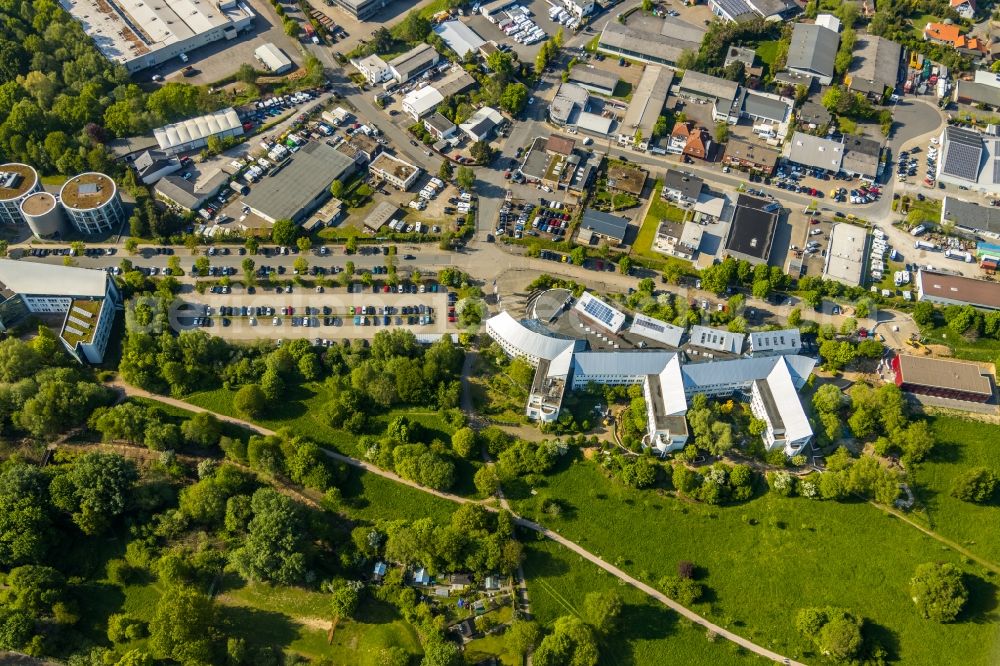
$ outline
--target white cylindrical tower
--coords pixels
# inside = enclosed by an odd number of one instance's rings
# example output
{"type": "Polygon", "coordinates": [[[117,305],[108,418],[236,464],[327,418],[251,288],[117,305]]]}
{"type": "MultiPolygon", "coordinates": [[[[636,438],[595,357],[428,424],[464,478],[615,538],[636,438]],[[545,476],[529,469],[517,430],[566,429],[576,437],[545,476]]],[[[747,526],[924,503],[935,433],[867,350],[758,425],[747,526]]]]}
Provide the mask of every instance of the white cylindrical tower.
{"type": "Polygon", "coordinates": [[[20,205],[23,199],[32,194],[41,190],[41,182],[35,169],[25,164],[17,163],[10,163],[0,166],[0,222],[10,224],[17,224],[23,221],[20,210],[20,205]]]}
{"type": "Polygon", "coordinates": [[[124,220],[124,211],[119,193],[113,180],[107,175],[95,172],[88,172],[69,179],[62,187],[59,197],[71,223],[80,233],[91,234],[111,231],[124,220]]]}
{"type": "Polygon", "coordinates": [[[40,238],[51,238],[65,235],[68,229],[63,208],[55,196],[47,192],[42,191],[30,195],[21,201],[20,212],[34,235],[40,238]]]}

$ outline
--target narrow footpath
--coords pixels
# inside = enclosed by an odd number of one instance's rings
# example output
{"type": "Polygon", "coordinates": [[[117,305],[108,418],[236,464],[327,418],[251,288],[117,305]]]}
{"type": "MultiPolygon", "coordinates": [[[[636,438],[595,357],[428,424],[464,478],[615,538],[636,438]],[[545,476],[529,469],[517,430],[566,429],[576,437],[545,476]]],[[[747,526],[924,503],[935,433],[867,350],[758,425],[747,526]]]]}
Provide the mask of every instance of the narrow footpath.
{"type": "MultiPolygon", "coordinates": [[[[595,555],[574,542],[534,522],[514,514],[514,520],[520,526],[537,532],[579,555],[623,581],[662,603],[680,615],[749,651],[777,662],[789,665],[804,666],[721,627],[669,598],[662,593],[595,555]]],[[[247,421],[221,414],[181,400],[152,393],[117,380],[109,385],[130,396],[159,401],[189,411],[210,413],[221,420],[241,426],[264,435],[273,435],[277,432],[247,421]]],[[[324,448],[325,453],[333,459],[418,490],[455,503],[482,503],[477,501],[425,487],[368,463],[324,448]]],[[[496,511],[494,507],[484,504],[489,509],[496,511]]],[[[505,505],[507,500],[500,500],[505,505]]]]}

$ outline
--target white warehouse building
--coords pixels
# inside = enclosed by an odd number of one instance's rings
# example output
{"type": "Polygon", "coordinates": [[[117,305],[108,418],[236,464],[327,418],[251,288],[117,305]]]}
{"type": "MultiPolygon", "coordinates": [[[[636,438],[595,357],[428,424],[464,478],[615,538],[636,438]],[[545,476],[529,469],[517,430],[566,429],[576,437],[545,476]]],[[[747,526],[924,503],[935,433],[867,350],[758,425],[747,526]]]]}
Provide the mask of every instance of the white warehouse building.
{"type": "Polygon", "coordinates": [[[279,48],[274,44],[269,42],[262,45],[255,50],[255,57],[267,70],[273,74],[280,74],[292,69],[292,62],[288,56],[279,48]]]}
{"type": "Polygon", "coordinates": [[[223,138],[244,135],[243,127],[236,110],[230,107],[216,112],[174,123],[154,130],[154,135],[162,151],[169,154],[177,154],[203,147],[207,144],[209,137],[216,136],[223,138]]]}
{"type": "Polygon", "coordinates": [[[82,26],[105,57],[114,62],[122,64],[131,73],[160,64],[216,41],[237,39],[239,33],[253,30],[255,15],[248,5],[236,0],[220,0],[212,2],[202,2],[198,0],[160,0],[153,2],[142,0],[77,0],[61,4],[82,26]]]}

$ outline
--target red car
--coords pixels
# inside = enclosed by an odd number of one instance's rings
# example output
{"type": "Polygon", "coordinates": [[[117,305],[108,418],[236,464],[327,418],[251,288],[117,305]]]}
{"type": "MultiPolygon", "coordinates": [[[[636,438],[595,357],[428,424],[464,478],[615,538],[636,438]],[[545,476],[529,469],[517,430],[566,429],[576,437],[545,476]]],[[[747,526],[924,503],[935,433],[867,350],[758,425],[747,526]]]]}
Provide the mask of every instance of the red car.
{"type": "Polygon", "coordinates": [[[386,284],[383,288],[383,293],[389,293],[391,292],[391,288],[387,285],[386,284]]]}
{"type": "Polygon", "coordinates": [[[817,218],[813,218],[810,220],[810,224],[814,224],[813,225],[821,223],[819,222],[821,221],[817,218]]]}
{"type": "Polygon", "coordinates": [[[504,178],[506,179],[510,179],[511,177],[511,173],[510,171],[506,171],[504,174],[504,178]]]}

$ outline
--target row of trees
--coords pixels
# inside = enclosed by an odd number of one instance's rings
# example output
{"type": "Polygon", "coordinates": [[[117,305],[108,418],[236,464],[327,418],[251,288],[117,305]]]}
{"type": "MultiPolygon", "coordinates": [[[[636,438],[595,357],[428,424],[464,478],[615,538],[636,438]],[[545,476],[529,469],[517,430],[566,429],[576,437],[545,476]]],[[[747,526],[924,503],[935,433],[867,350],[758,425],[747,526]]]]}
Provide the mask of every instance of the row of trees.
{"type": "Polygon", "coordinates": [[[981,337],[987,337],[993,339],[1000,339],[1000,311],[983,312],[970,305],[951,305],[938,309],[931,302],[921,301],[914,305],[912,316],[915,322],[922,328],[928,328],[945,325],[952,331],[968,339],[975,339],[981,337]]]}

